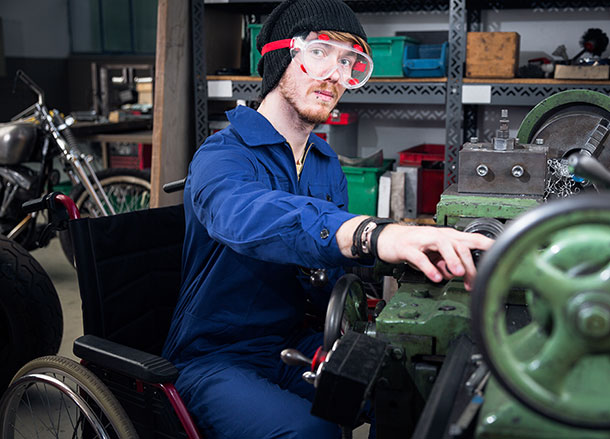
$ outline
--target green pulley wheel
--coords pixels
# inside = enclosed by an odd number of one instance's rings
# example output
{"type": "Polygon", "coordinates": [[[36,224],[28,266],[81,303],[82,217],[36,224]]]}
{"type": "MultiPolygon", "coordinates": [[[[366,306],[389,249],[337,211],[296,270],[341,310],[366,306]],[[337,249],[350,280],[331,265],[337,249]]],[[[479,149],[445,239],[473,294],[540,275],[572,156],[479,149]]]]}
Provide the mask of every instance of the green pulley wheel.
{"type": "Polygon", "coordinates": [[[517,137],[521,143],[534,143],[536,139],[542,139],[549,150],[549,158],[566,158],[573,153],[581,150],[589,140],[593,143],[589,148],[600,145],[595,155],[605,166],[610,166],[610,137],[606,134],[610,119],[610,97],[602,93],[589,90],[576,89],[560,92],[543,100],[530,111],[523,120],[517,133],[517,137]]]}
{"type": "Polygon", "coordinates": [[[530,409],[553,420],[576,427],[594,429],[610,429],[610,289],[610,195],[588,194],[551,202],[528,212],[511,224],[481,260],[471,302],[473,334],[491,371],[505,390],[530,409]],[[509,293],[525,292],[530,319],[529,323],[514,332],[509,331],[505,308],[509,293]]]}

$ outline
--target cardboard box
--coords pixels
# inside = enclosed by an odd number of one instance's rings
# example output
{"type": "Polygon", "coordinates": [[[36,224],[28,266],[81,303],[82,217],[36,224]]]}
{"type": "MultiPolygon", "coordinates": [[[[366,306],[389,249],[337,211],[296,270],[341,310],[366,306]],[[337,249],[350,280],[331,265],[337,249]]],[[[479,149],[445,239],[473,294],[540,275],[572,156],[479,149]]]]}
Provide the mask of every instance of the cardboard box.
{"type": "Polygon", "coordinates": [[[610,65],[586,66],[577,66],[556,64],[554,75],[555,79],[582,79],[605,80],[609,79],[610,75],[610,65]]]}
{"type": "Polygon", "coordinates": [[[153,105],[153,88],[152,83],[143,83],[141,82],[136,84],[136,90],[138,93],[138,104],[147,105],[153,105]]]}
{"type": "Polygon", "coordinates": [[[519,58],[520,37],[518,33],[514,32],[468,32],[467,36],[466,59],[466,77],[473,78],[514,78],[518,68],[519,58]]]}

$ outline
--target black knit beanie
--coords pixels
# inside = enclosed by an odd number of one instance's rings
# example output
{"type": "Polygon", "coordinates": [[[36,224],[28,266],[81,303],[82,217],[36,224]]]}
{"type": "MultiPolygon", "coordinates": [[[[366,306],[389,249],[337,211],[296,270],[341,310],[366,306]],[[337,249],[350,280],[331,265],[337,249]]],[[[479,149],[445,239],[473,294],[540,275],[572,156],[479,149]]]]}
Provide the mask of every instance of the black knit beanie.
{"type": "MultiPolygon", "coordinates": [[[[260,53],[264,45],[270,42],[292,38],[300,33],[324,30],[346,32],[361,37],[366,41],[366,35],[354,12],[341,0],[285,0],[274,9],[265,22],[257,38],[257,48],[260,53]]],[[[262,78],[262,87],[261,94],[263,98],[278,84],[284,72],[291,61],[289,48],[268,51],[260,60],[258,64],[258,71],[262,78]]]]}

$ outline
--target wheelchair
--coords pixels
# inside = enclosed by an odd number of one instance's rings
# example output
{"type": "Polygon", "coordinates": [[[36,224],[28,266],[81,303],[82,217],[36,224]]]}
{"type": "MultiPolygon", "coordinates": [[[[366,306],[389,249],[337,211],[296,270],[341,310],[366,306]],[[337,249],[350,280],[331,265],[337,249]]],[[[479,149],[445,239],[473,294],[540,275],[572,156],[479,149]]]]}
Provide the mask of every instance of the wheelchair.
{"type": "Polygon", "coordinates": [[[138,211],[108,217],[73,219],[68,221],[63,205],[76,218],[78,211],[70,206],[71,200],[63,195],[50,194],[28,208],[32,210],[48,208],[52,215],[65,217],[59,221],[68,227],[74,247],[78,280],[82,303],[84,335],[75,340],[73,350],[80,362],[57,356],[46,356],[35,359],[19,370],[0,402],[0,437],[7,439],[42,437],[67,438],[181,438],[196,439],[202,437],[173,384],[178,376],[178,370],[160,355],[180,289],[180,272],[184,230],[184,213],[181,205],[138,211]]]}

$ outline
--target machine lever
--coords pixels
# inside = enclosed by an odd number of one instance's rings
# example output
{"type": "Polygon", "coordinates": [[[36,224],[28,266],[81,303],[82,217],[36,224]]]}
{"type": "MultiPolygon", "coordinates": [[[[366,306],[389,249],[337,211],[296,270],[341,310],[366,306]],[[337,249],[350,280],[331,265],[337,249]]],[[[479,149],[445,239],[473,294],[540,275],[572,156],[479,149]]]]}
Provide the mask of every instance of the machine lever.
{"type": "Polygon", "coordinates": [[[452,437],[459,437],[466,431],[472,422],[484,401],[483,390],[490,376],[490,372],[488,370],[474,390],[474,395],[458,419],[456,423],[452,424],[449,429],[449,435],[452,437]]]}
{"type": "Polygon", "coordinates": [[[598,184],[605,189],[610,189],[610,172],[596,159],[586,154],[574,154],[568,158],[568,164],[573,170],[575,175],[592,181],[593,183],[598,184]]]}
{"type": "Polygon", "coordinates": [[[302,366],[311,367],[312,363],[312,359],[307,357],[299,351],[295,349],[284,349],[281,353],[281,358],[284,363],[288,365],[295,366],[302,366]]]}

